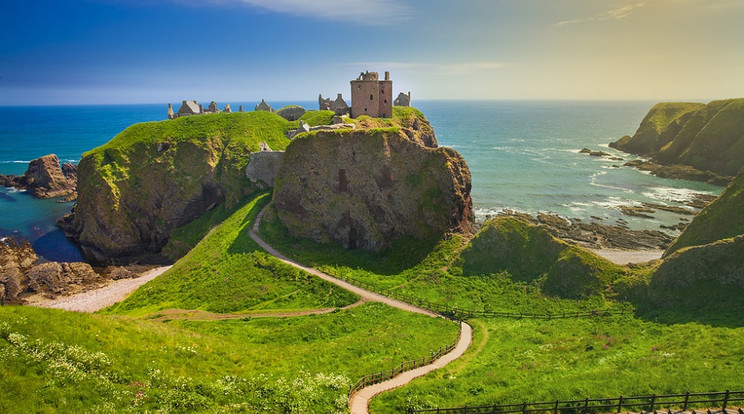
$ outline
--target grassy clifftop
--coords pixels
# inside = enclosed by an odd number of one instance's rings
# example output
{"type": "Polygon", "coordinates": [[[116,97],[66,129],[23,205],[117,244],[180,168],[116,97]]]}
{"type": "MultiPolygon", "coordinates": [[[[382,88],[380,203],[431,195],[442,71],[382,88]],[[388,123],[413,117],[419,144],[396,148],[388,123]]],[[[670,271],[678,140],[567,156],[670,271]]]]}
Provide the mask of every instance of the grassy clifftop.
{"type": "Polygon", "coordinates": [[[257,187],[246,178],[244,170],[251,152],[257,151],[261,142],[265,141],[274,149],[284,149],[290,141],[284,135],[293,125],[275,114],[260,111],[246,113],[212,114],[132,125],[102,146],[85,153],[78,167],[78,200],[73,216],[66,221],[66,231],[77,240],[89,259],[107,262],[124,262],[157,256],[168,240],[171,231],[195,219],[216,206],[224,203],[229,209],[243,197],[256,191],[257,187]]]}
{"type": "Polygon", "coordinates": [[[654,106],[645,117],[635,134],[631,137],[627,136],[611,144],[612,147],[628,152],[650,157],[653,162],[666,165],[683,164],[701,171],[710,171],[721,176],[730,177],[735,176],[744,165],[744,98],[714,101],[706,105],[693,103],[661,103],[654,106]]]}

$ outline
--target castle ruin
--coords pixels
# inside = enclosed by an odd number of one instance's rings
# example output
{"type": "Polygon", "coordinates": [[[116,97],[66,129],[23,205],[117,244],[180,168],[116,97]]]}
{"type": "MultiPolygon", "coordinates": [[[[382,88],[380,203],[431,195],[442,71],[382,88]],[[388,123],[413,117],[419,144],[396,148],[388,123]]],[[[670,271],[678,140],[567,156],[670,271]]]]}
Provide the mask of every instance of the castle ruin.
{"type": "Polygon", "coordinates": [[[364,115],[387,118],[392,116],[392,108],[393,104],[392,93],[392,82],[390,78],[389,72],[385,72],[385,80],[379,80],[377,72],[368,72],[363,73],[355,80],[351,80],[351,91],[352,107],[351,116],[355,118],[364,115]]]}
{"type": "MultiPolygon", "coordinates": [[[[232,113],[230,104],[226,104],[223,110],[219,109],[215,101],[211,101],[206,110],[203,106],[204,105],[198,104],[196,100],[183,100],[178,112],[173,112],[173,107],[171,103],[168,104],[168,119],[175,119],[184,116],[188,116],[212,113],[218,113],[223,112],[228,113],[232,113]]],[[[242,105],[239,108],[239,112],[244,112],[242,105]]]]}
{"type": "MultiPolygon", "coordinates": [[[[332,110],[336,116],[350,116],[356,118],[363,115],[386,118],[392,117],[392,110],[393,106],[409,107],[411,103],[411,91],[406,94],[401,92],[394,101],[392,97],[392,81],[387,70],[384,75],[384,80],[380,80],[377,72],[361,72],[357,79],[350,81],[351,87],[351,106],[344,100],[340,92],[335,99],[325,98],[320,93],[318,97],[319,110],[332,110]]],[[[211,101],[206,109],[195,100],[184,100],[178,112],[174,112],[172,104],[168,103],[168,119],[174,119],[179,117],[212,113],[232,113],[231,107],[228,103],[223,110],[219,109],[215,101],[211,101]]],[[[256,111],[275,112],[272,107],[262,99],[260,103],[255,106],[256,111]]],[[[237,112],[245,112],[241,104],[237,112]]]]}

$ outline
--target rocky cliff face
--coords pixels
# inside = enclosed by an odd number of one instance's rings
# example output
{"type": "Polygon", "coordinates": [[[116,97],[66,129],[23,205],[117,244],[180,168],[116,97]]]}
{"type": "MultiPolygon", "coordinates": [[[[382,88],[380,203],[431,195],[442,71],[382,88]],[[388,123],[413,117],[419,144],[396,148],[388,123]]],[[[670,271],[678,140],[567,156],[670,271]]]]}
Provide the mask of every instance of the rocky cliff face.
{"type": "Polygon", "coordinates": [[[288,122],[277,115],[266,112],[251,112],[184,117],[173,120],[133,125],[118,135],[107,144],[85,154],[78,166],[79,184],[79,197],[72,214],[62,219],[60,225],[79,245],[89,260],[112,264],[123,264],[135,262],[156,263],[166,260],[159,255],[172,230],[189,222],[219,204],[233,205],[242,197],[255,191],[257,187],[246,176],[244,172],[250,153],[258,150],[259,142],[266,141],[272,148],[283,149],[288,141],[283,134],[290,128],[288,122]]]}
{"type": "Polygon", "coordinates": [[[473,213],[470,193],[471,185],[469,169],[461,155],[451,148],[437,148],[433,133],[423,132],[424,124],[416,115],[406,119],[399,128],[362,129],[381,121],[370,118],[360,120],[357,130],[318,131],[300,135],[288,146],[276,182],[273,202],[279,217],[293,235],[311,239],[320,242],[338,242],[349,248],[380,249],[393,239],[407,235],[419,239],[430,239],[440,237],[447,232],[472,232],[473,213]]]}
{"type": "MultiPolygon", "coordinates": [[[[626,136],[609,145],[624,151],[650,157],[652,162],[666,166],[682,164],[700,171],[685,174],[684,168],[680,168],[679,178],[700,179],[715,183],[731,180],[744,165],[744,98],[727,100],[714,101],[706,105],[693,103],[659,103],[650,110],[633,136],[626,136]],[[721,177],[719,178],[704,173],[708,171],[721,177]]],[[[661,170],[669,176],[676,176],[668,168],[661,170]]]]}
{"type": "Polygon", "coordinates": [[[33,160],[30,162],[27,170],[23,176],[4,176],[0,175],[0,185],[28,190],[31,194],[39,198],[51,198],[65,196],[72,196],[69,198],[74,199],[77,181],[77,173],[75,165],[67,163],[60,166],[59,160],[55,154],[51,154],[33,160]]]}

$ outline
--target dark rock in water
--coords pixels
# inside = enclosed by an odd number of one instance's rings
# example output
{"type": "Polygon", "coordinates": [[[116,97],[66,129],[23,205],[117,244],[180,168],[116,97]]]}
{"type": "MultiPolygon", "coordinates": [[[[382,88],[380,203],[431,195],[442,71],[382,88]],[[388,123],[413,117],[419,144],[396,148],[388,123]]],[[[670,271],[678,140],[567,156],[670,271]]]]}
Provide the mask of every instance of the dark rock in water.
{"type": "Polygon", "coordinates": [[[73,197],[76,192],[77,180],[76,166],[72,164],[66,163],[61,167],[57,155],[51,154],[32,160],[29,164],[28,168],[24,175],[20,176],[9,175],[7,176],[0,175],[0,185],[7,187],[14,187],[20,189],[24,189],[34,196],[40,198],[51,198],[64,196],[73,197]]]}
{"type": "Polygon", "coordinates": [[[620,206],[620,210],[623,214],[636,217],[653,219],[654,217],[645,213],[654,213],[655,211],[654,209],[646,207],[632,206],[620,206]]]}
{"type": "Polygon", "coordinates": [[[24,174],[29,183],[27,188],[32,195],[41,198],[51,198],[55,197],[66,196],[75,191],[76,187],[76,170],[74,166],[70,164],[66,164],[67,176],[63,171],[56,155],[50,154],[31,161],[25,174],[24,174]]]}
{"type": "Polygon", "coordinates": [[[663,178],[684,179],[705,182],[715,185],[725,185],[731,181],[732,177],[719,175],[711,172],[698,170],[691,166],[679,164],[669,165],[662,165],[649,161],[633,160],[625,163],[625,166],[633,167],[643,171],[648,171],[655,175],[663,178]]]}
{"type": "Polygon", "coordinates": [[[627,227],[627,220],[617,219],[618,225],[609,225],[593,222],[584,222],[575,218],[565,219],[557,215],[541,213],[537,219],[525,213],[505,211],[500,214],[515,216],[532,223],[541,225],[547,228],[554,236],[564,240],[571,241],[585,248],[598,249],[607,248],[632,250],[665,249],[675,238],[661,231],[649,230],[632,230],[627,227]]]}

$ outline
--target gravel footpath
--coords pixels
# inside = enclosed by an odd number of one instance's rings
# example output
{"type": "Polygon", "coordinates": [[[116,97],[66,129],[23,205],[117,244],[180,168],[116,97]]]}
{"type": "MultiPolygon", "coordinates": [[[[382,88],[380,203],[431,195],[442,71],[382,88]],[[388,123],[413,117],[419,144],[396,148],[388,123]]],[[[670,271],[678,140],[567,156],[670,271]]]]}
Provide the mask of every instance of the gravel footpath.
{"type": "Polygon", "coordinates": [[[168,270],[172,266],[165,266],[150,270],[141,276],[133,279],[124,279],[116,281],[102,288],[88,291],[52,300],[43,300],[35,303],[31,303],[32,306],[47,308],[54,308],[80,312],[94,312],[112,305],[124,299],[132,292],[142,285],[146,283],[168,270]]]}

